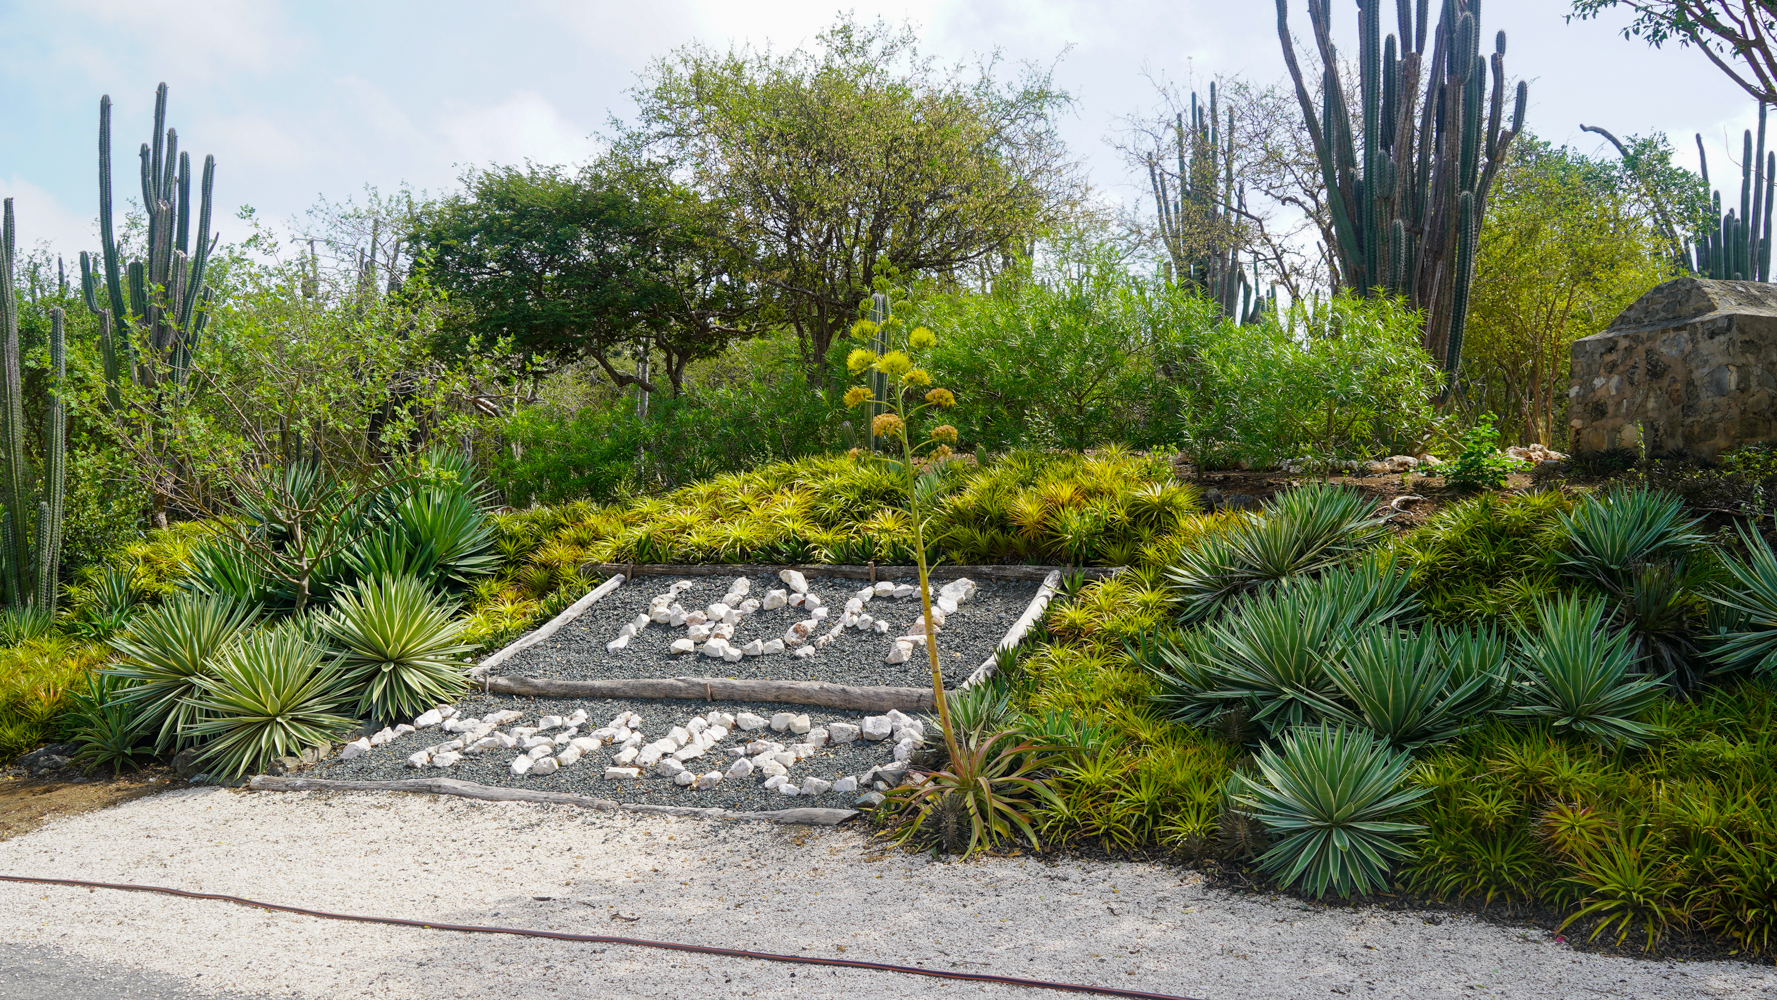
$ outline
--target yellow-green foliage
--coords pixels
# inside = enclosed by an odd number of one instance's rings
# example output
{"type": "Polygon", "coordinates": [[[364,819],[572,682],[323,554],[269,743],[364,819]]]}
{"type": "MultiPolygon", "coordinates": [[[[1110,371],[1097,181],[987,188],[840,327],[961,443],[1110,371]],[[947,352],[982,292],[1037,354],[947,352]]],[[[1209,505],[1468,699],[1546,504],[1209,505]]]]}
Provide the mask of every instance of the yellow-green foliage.
{"type": "Polygon", "coordinates": [[[1422,527],[1399,539],[1394,546],[1413,566],[1413,584],[1429,615],[1450,623],[1528,623],[1537,599],[1555,594],[1560,579],[1555,557],[1565,543],[1556,529],[1558,515],[1572,509],[1576,499],[1556,490],[1527,494],[1484,494],[1458,502],[1438,512],[1422,527]]]}
{"type": "Polygon", "coordinates": [[[9,760],[56,736],[56,718],[61,710],[64,694],[104,659],[107,649],[101,644],[83,643],[66,636],[51,635],[0,650],[0,761],[9,760]]]}

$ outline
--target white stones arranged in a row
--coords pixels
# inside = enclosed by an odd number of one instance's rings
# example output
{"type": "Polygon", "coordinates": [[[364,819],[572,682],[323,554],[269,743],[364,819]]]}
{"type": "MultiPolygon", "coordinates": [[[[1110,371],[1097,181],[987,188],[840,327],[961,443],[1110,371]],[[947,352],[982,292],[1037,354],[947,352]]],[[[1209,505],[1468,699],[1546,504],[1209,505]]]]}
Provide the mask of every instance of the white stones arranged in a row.
{"type": "MultiPolygon", "coordinates": [[[[961,605],[972,599],[978,591],[977,585],[967,578],[959,578],[944,585],[934,599],[931,609],[933,633],[941,631],[945,623],[947,615],[955,613],[961,605]]],[[[894,640],[885,658],[885,662],[891,664],[905,663],[911,658],[916,647],[923,647],[926,642],[926,620],[923,613],[908,627],[907,632],[894,640]]],[[[878,592],[885,584],[877,584],[878,592]]],[[[910,588],[913,592],[917,596],[917,588],[910,588]]]]}
{"type": "Polygon", "coordinates": [[[437,727],[458,737],[414,752],[405,761],[411,768],[449,768],[464,758],[499,749],[519,751],[509,765],[513,775],[547,775],[579,762],[585,755],[607,744],[618,748],[604,776],[615,779],[637,778],[648,772],[700,790],[713,789],[724,780],[763,773],[765,787],[786,795],[856,792],[880,772],[897,780],[925,738],[923,721],[896,711],[863,719],[861,725],[840,722],[814,728],[806,714],[778,713],[769,719],[744,711],[737,716],[714,710],[672,728],[666,736],[649,743],[641,731],[643,720],[638,713],[622,711],[605,726],[580,734],[588,714],[581,708],[567,716],[542,716],[535,725],[499,729],[522,718],[524,713],[502,709],[477,719],[460,713],[453,705],[439,705],[416,718],[413,725],[402,724],[346,744],[339,757],[348,761],[410,732],[437,727]],[[789,769],[824,748],[859,741],[893,741],[895,765],[831,781],[807,775],[799,784],[790,780],[789,769]],[[726,768],[698,775],[685,764],[710,753],[734,731],[749,735],[746,744],[727,748],[726,754],[736,759],[726,768]],[[763,737],[766,730],[802,737],[790,746],[763,737]]]}
{"type": "Polygon", "coordinates": [[[617,764],[606,769],[607,778],[630,779],[649,773],[673,780],[677,785],[709,791],[728,779],[748,778],[756,772],[764,775],[764,788],[786,795],[809,795],[856,792],[880,772],[897,780],[925,738],[922,721],[893,710],[886,715],[866,718],[861,726],[837,722],[823,728],[812,727],[807,714],[778,713],[769,720],[745,711],[736,716],[715,712],[673,729],[668,736],[634,752],[627,749],[616,756],[617,764]],[[810,775],[795,783],[789,770],[824,747],[863,740],[881,741],[893,737],[896,767],[874,768],[862,775],[849,775],[830,781],[810,775]],[[685,763],[708,754],[719,740],[734,729],[756,736],[725,751],[736,759],[724,770],[716,768],[700,775],[685,763]],[[789,745],[765,738],[761,731],[767,729],[802,737],[800,741],[789,745]]]}

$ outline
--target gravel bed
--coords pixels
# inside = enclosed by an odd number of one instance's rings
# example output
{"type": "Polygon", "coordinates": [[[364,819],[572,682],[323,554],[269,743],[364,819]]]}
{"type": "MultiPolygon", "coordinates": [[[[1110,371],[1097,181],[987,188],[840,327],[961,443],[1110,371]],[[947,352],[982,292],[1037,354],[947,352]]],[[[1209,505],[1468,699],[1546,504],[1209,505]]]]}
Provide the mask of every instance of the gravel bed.
{"type": "MultiPolygon", "coordinates": [[[[850,628],[811,658],[799,659],[791,655],[750,656],[735,664],[697,654],[675,656],[668,651],[673,640],[687,637],[687,629],[651,623],[622,650],[608,653],[605,645],[675,581],[669,577],[645,577],[625,583],[537,646],[524,650],[493,669],[494,674],[562,679],[586,679],[715,676],[752,679],[824,681],[855,686],[929,687],[930,671],[922,650],[905,664],[884,663],[893,641],[919,618],[918,599],[875,598],[865,608],[872,615],[884,613],[892,628],[886,636],[850,628]]],[[[1040,584],[1034,581],[975,579],[979,592],[947,620],[937,639],[947,686],[955,687],[982,663],[1028,606],[1040,584]]],[[[732,645],[783,637],[789,626],[810,616],[800,608],[786,607],[747,615],[737,627],[732,645]]],[[[824,631],[836,623],[844,605],[867,581],[838,577],[814,577],[808,585],[832,610],[824,631]]],[[[678,599],[686,609],[700,609],[723,598],[735,576],[689,578],[694,585],[678,599]]],[[[785,587],[776,577],[749,576],[752,596],[762,598],[768,589],[785,587]]]]}
{"type": "MultiPolygon", "coordinates": [[[[1645,960],[1576,950],[1550,931],[1437,912],[1329,904],[1224,891],[1178,865],[1030,854],[939,864],[927,853],[888,852],[858,823],[833,829],[722,822],[436,796],[359,793],[259,793],[192,787],[68,818],[0,844],[0,872],[177,887],[334,912],[632,937],[1111,986],[1215,1000],[1478,998],[1692,1000],[1773,996],[1777,974],[1767,963],[1645,960]]],[[[567,1000],[588,997],[745,997],[780,1000],[864,996],[1047,1000],[1062,994],[1005,986],[647,949],[343,922],[164,895],[0,883],[0,942],[59,951],[72,960],[125,966],[196,995],[239,994],[325,1000],[567,1000]]],[[[106,996],[69,976],[63,997],[106,996]]]]}
{"type": "MultiPolygon", "coordinates": [[[[480,756],[465,757],[448,768],[411,768],[405,760],[416,751],[457,737],[437,726],[404,735],[347,762],[336,757],[301,772],[304,777],[370,781],[428,777],[449,777],[483,784],[591,796],[624,802],[758,811],[808,807],[850,808],[857,802],[858,794],[785,795],[763,787],[763,774],[725,779],[714,789],[700,791],[649,772],[637,779],[607,779],[604,774],[618,748],[607,744],[550,775],[514,775],[509,766],[519,751],[494,748],[480,756]]],[[[864,714],[817,707],[716,701],[556,699],[474,695],[458,702],[459,711],[478,718],[505,708],[525,713],[523,719],[498,728],[503,731],[534,724],[543,715],[567,716],[581,707],[589,714],[582,735],[604,725],[623,710],[642,715],[645,743],[665,736],[672,728],[713,710],[736,714],[745,711],[770,719],[777,712],[808,715],[813,726],[822,727],[833,721],[859,724],[864,714]]],[[[861,776],[875,767],[892,765],[894,744],[887,740],[874,742],[861,739],[845,744],[829,744],[789,768],[789,777],[798,784],[807,775],[830,780],[845,776],[861,776]]],[[[684,762],[687,769],[700,774],[713,770],[727,771],[735,758],[723,750],[758,738],[790,746],[803,740],[793,733],[763,729],[744,734],[738,728],[703,756],[684,762]]],[[[935,722],[928,726],[928,734],[937,732],[935,722]]]]}

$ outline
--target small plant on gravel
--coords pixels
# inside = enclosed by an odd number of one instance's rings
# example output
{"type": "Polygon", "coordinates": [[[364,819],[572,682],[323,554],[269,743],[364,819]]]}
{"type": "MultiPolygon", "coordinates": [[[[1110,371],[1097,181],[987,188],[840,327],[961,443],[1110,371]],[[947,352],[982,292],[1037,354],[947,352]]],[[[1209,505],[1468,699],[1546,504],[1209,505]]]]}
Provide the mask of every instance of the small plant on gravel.
{"type": "Polygon", "coordinates": [[[1039,773],[1055,764],[1055,757],[1034,743],[1023,741],[1015,732],[1005,731],[974,739],[961,739],[946,765],[891,793],[889,802],[903,821],[896,839],[905,844],[922,832],[933,835],[944,852],[968,857],[1019,835],[1034,848],[1040,848],[1040,840],[1033,825],[1032,810],[1044,806],[1060,808],[1060,800],[1039,773]]]}
{"type": "Polygon", "coordinates": [[[222,596],[183,595],[135,619],[128,632],[112,640],[111,645],[123,658],[106,672],[120,681],[115,697],[131,706],[153,738],[155,747],[162,752],[195,743],[192,728],[199,716],[192,700],[199,690],[197,680],[208,672],[213,658],[247,630],[257,613],[257,607],[222,596]]]}
{"type": "Polygon", "coordinates": [[[119,678],[100,673],[88,674],[84,683],[70,690],[66,697],[67,726],[77,747],[74,759],[88,767],[108,770],[114,775],[135,769],[155,754],[151,721],[138,706],[119,697],[123,684],[119,678]]]}
{"type": "Polygon", "coordinates": [[[1257,777],[1234,773],[1232,801],[1237,808],[1260,821],[1274,837],[1281,837],[1259,860],[1259,867],[1287,885],[1298,885],[1319,898],[1330,888],[1344,896],[1368,893],[1385,885],[1391,860],[1411,854],[1397,839],[1425,829],[1405,819],[1416,801],[1428,794],[1424,789],[1402,787],[1412,763],[1409,753],[1395,751],[1363,729],[1324,725],[1297,729],[1283,739],[1281,749],[1263,748],[1256,759],[1257,777]]]}
{"type": "Polygon", "coordinates": [[[312,630],[299,620],[252,634],[217,657],[211,671],[194,679],[199,691],[193,702],[201,718],[189,728],[193,735],[209,737],[199,760],[213,777],[227,779],[263,771],[273,759],[323,745],[355,723],[337,711],[349,699],[337,661],[329,661],[308,633],[312,630]]]}
{"type": "Polygon", "coordinates": [[[1507,474],[1522,468],[1522,463],[1499,451],[1499,435],[1494,426],[1495,416],[1491,413],[1485,413],[1457,439],[1461,450],[1446,473],[1446,484],[1453,488],[1467,490],[1496,489],[1504,485],[1507,474]]]}
{"type": "Polygon", "coordinates": [[[434,705],[455,700],[468,686],[465,670],[471,665],[465,656],[473,647],[458,641],[466,623],[453,620],[456,603],[433,595],[418,578],[405,576],[374,579],[335,596],[335,607],[319,624],[339,652],[344,683],[358,694],[357,711],[380,721],[411,719],[434,705]]]}

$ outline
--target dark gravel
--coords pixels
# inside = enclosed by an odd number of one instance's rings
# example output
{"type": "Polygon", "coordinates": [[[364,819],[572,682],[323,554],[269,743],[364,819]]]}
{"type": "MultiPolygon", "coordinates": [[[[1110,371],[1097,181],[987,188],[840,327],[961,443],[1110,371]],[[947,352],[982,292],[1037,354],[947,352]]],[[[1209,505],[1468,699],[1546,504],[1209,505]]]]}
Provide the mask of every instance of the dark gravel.
{"type": "MultiPolygon", "coordinates": [[[[745,779],[726,779],[714,789],[702,791],[673,784],[671,779],[649,773],[638,779],[608,779],[603,776],[618,748],[606,745],[548,776],[513,775],[509,767],[518,750],[493,749],[477,757],[466,757],[449,768],[410,769],[405,759],[416,751],[456,737],[436,726],[394,740],[348,762],[335,758],[302,772],[305,777],[369,781],[432,777],[448,777],[485,784],[592,796],[626,802],[758,811],[802,807],[851,808],[858,796],[831,792],[816,796],[789,796],[762,788],[764,777],[756,772],[745,779]]],[[[583,700],[473,695],[458,702],[458,709],[477,718],[502,708],[522,711],[524,718],[499,729],[533,725],[542,714],[566,716],[583,707],[589,715],[582,734],[602,726],[621,711],[634,711],[643,717],[646,743],[665,736],[671,728],[715,709],[733,714],[748,711],[768,719],[777,712],[807,714],[816,728],[838,720],[858,724],[864,714],[807,706],[671,700],[583,700]]],[[[874,767],[893,764],[893,743],[862,740],[824,747],[788,770],[793,783],[809,775],[830,780],[844,776],[860,776],[874,767]]],[[[713,750],[684,764],[696,773],[728,769],[735,758],[723,750],[757,737],[789,745],[802,741],[796,734],[761,729],[746,735],[737,728],[713,750]]],[[[929,744],[938,728],[929,720],[926,730],[929,744]]]]}
{"type": "MultiPolygon", "coordinates": [[[[866,613],[886,617],[893,628],[885,635],[849,628],[812,658],[798,659],[791,655],[753,656],[733,664],[696,653],[676,657],[668,651],[672,641],[687,636],[687,630],[653,622],[623,650],[609,654],[604,646],[675,581],[667,577],[644,577],[622,585],[542,643],[516,655],[493,670],[497,674],[565,679],[635,678],[701,676],[785,680],[816,680],[856,686],[927,687],[930,683],[929,665],[920,650],[905,664],[884,663],[894,640],[919,618],[919,599],[876,598],[866,606],[866,613]]],[[[981,664],[1025,610],[1040,585],[1033,581],[976,579],[977,595],[948,617],[938,641],[947,686],[955,686],[981,664]]],[[[781,638],[790,625],[809,617],[803,609],[787,607],[772,611],[758,610],[742,619],[731,642],[739,647],[754,639],[781,638]]],[[[833,623],[865,581],[838,577],[815,577],[808,586],[826,602],[833,623]]],[[[692,578],[694,586],[677,599],[686,609],[702,608],[724,597],[734,576],[692,578]]],[[[767,589],[785,587],[774,577],[749,577],[753,597],[763,598],[767,589]]]]}

